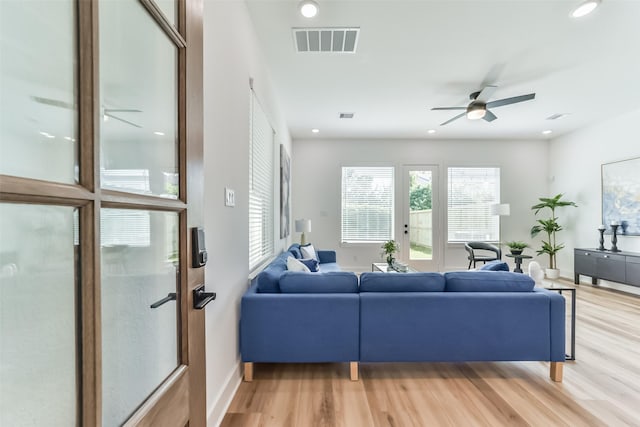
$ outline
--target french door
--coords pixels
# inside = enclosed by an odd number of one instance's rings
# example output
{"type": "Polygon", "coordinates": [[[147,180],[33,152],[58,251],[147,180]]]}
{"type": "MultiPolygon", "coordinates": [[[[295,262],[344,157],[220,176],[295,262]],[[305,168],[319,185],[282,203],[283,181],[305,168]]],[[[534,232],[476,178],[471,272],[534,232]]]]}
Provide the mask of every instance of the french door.
{"type": "Polygon", "coordinates": [[[438,167],[433,165],[405,165],[403,169],[403,182],[402,196],[403,204],[401,252],[403,260],[418,271],[438,271],[440,258],[440,240],[439,226],[440,222],[438,204],[438,167]]]}
{"type": "Polygon", "coordinates": [[[204,268],[190,268],[190,228],[203,225],[201,161],[202,157],[202,0],[81,0],[25,1],[4,0],[0,4],[0,268],[0,425],[95,426],[139,425],[206,425],[204,312],[193,308],[192,290],[204,282],[204,268]]]}

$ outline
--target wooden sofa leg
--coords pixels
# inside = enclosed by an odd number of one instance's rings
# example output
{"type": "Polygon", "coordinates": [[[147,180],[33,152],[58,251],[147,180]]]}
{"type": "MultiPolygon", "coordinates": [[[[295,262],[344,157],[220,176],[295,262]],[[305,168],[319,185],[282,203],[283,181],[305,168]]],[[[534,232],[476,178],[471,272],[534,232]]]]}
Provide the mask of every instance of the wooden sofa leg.
{"type": "Polygon", "coordinates": [[[350,361],[350,377],[351,381],[358,381],[358,362],[356,362],[352,361],[351,363],[350,361]]]}
{"type": "Polygon", "coordinates": [[[562,382],[563,376],[563,362],[551,362],[550,369],[550,376],[553,381],[558,382],[562,382]]]}
{"type": "Polygon", "coordinates": [[[254,363],[252,362],[245,362],[244,365],[244,380],[245,382],[249,382],[253,381],[253,373],[254,363]]]}

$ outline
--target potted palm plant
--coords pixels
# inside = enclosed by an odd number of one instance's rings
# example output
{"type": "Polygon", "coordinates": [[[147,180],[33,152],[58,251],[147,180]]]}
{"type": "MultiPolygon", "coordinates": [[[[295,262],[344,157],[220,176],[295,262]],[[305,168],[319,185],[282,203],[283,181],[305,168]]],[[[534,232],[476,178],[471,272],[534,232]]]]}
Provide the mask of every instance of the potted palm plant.
{"type": "Polygon", "coordinates": [[[531,236],[534,237],[541,232],[546,232],[547,240],[542,239],[542,245],[541,249],[537,251],[537,255],[546,254],[549,256],[549,267],[545,271],[548,279],[557,279],[559,276],[559,270],[556,263],[556,254],[565,247],[563,243],[557,243],[556,234],[564,228],[559,224],[555,212],[557,208],[569,206],[578,207],[574,202],[562,200],[563,194],[559,194],[551,198],[539,198],[540,202],[530,208],[535,211],[536,216],[541,210],[550,209],[550,217],[543,219],[537,219],[537,224],[531,228],[531,236]]]}

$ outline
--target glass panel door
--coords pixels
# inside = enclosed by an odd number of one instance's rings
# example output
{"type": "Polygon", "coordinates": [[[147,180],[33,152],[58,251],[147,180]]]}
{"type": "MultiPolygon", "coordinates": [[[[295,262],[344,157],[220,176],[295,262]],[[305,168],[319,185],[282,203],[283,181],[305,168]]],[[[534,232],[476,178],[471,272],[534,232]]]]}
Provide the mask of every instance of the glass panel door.
{"type": "Polygon", "coordinates": [[[421,271],[438,271],[438,237],[437,226],[439,222],[437,204],[437,166],[404,166],[404,173],[403,204],[404,208],[402,230],[402,259],[415,269],[421,271]]]}
{"type": "Polygon", "coordinates": [[[74,208],[36,205],[0,203],[0,426],[77,426],[78,394],[76,386],[79,379],[77,353],[76,270],[77,238],[74,234],[74,208]]]}

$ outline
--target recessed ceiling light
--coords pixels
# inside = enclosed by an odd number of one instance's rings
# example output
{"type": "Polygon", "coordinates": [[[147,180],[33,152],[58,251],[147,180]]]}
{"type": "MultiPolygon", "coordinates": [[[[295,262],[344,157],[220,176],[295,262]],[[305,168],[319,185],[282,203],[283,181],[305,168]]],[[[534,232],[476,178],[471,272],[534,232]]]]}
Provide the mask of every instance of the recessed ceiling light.
{"type": "Polygon", "coordinates": [[[311,132],[314,133],[319,133],[319,129],[312,129],[311,132]]]}
{"type": "Polygon", "coordinates": [[[166,134],[164,133],[159,131],[155,131],[154,134],[159,136],[163,136],[166,134]]]}
{"type": "Polygon", "coordinates": [[[307,18],[311,18],[316,16],[319,10],[318,3],[312,0],[304,0],[300,2],[299,7],[300,12],[303,16],[307,18]]]}
{"type": "Polygon", "coordinates": [[[572,18],[579,18],[584,16],[594,11],[601,2],[601,0],[587,0],[578,5],[571,13],[572,18]]]}
{"type": "Polygon", "coordinates": [[[430,134],[433,134],[437,131],[433,129],[429,129],[427,132],[430,134]]]}
{"type": "Polygon", "coordinates": [[[541,132],[543,133],[541,134],[548,135],[552,133],[552,130],[545,130],[541,132]]]}

